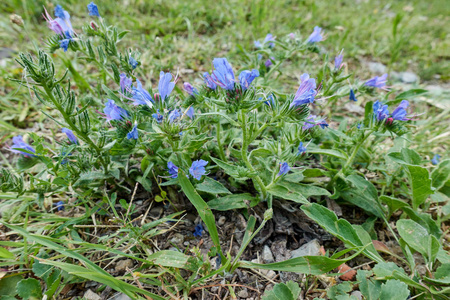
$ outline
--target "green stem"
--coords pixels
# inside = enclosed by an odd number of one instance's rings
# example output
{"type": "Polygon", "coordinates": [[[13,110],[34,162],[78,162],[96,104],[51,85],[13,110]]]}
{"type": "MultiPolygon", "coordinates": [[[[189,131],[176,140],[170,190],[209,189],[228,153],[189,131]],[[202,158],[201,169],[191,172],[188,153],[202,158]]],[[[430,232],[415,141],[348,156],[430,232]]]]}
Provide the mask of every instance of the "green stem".
{"type": "MultiPolygon", "coordinates": [[[[29,264],[28,255],[28,250],[27,239],[24,235],[24,250],[25,266],[26,264],[27,268],[30,268],[29,264]]],[[[29,203],[27,203],[27,209],[24,224],[24,230],[27,230],[27,226],[29,218],[29,203]]]]}
{"type": "Polygon", "coordinates": [[[219,156],[224,162],[226,159],[223,147],[221,140],[221,126],[220,121],[218,121],[216,129],[217,141],[218,146],[219,156]]]}

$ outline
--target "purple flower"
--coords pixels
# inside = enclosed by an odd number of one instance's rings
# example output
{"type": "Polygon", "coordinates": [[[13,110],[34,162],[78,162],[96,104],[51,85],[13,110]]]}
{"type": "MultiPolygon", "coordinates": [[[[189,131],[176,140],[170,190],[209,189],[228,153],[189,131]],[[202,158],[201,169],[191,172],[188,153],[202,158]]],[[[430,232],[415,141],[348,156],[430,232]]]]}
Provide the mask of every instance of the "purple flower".
{"type": "Polygon", "coordinates": [[[17,135],[19,136],[13,137],[13,143],[10,148],[12,152],[16,153],[21,154],[28,157],[35,157],[35,155],[30,154],[26,152],[24,152],[20,150],[14,150],[17,149],[23,149],[33,153],[35,153],[35,149],[31,146],[23,141],[23,137],[21,135],[17,135]]]}
{"type": "Polygon", "coordinates": [[[138,67],[138,62],[130,55],[129,59],[129,63],[134,71],[135,68],[136,70],[137,65],[138,67]]]}
{"type": "Polygon", "coordinates": [[[271,61],[275,61],[275,58],[273,57],[269,57],[271,58],[267,59],[265,63],[264,63],[267,68],[271,66],[272,64],[273,66],[273,62],[271,61]]]}
{"type": "Polygon", "coordinates": [[[260,49],[262,47],[262,43],[259,41],[254,41],[254,47],[258,49],[260,49]]]}
{"type": "Polygon", "coordinates": [[[316,126],[320,126],[323,129],[328,126],[324,118],[321,118],[315,115],[310,115],[306,120],[303,126],[302,125],[302,130],[307,130],[312,128],[316,126]]]}
{"type": "Polygon", "coordinates": [[[297,106],[314,102],[314,98],[317,93],[315,80],[314,78],[310,78],[308,74],[306,73],[305,73],[300,76],[301,82],[300,87],[299,87],[291,104],[290,107],[297,106]]]}
{"type": "Polygon", "coordinates": [[[374,116],[377,120],[381,120],[386,119],[389,115],[388,105],[383,105],[382,102],[378,101],[376,101],[373,105],[373,110],[374,116]]]}
{"type": "Polygon", "coordinates": [[[409,102],[406,100],[402,100],[398,107],[393,111],[392,116],[392,117],[394,120],[407,121],[410,119],[406,118],[407,112],[406,110],[409,105],[409,102]]]}
{"type": "Polygon", "coordinates": [[[184,85],[184,89],[189,95],[193,96],[197,94],[198,94],[198,93],[197,89],[192,86],[189,82],[185,82],[184,85]]]}
{"type": "Polygon", "coordinates": [[[100,16],[97,5],[93,2],[92,2],[87,5],[87,6],[89,13],[90,16],[93,16],[100,17],[100,16]]]}
{"type": "Polygon", "coordinates": [[[132,139],[137,140],[139,135],[138,136],[137,123],[135,123],[134,127],[132,129],[128,134],[127,132],[127,139],[132,139]]]}
{"type": "Polygon", "coordinates": [[[168,116],[169,122],[172,123],[176,120],[181,116],[180,111],[179,109],[175,109],[171,111],[168,116]]]}
{"type": "Polygon", "coordinates": [[[439,154],[435,154],[431,161],[432,164],[434,165],[438,165],[439,163],[439,161],[441,157],[439,154]]]}
{"type": "Polygon", "coordinates": [[[301,154],[306,153],[307,149],[307,145],[305,146],[303,146],[303,142],[300,142],[299,146],[298,147],[298,155],[303,155],[301,154]]]}
{"type": "Polygon", "coordinates": [[[291,168],[289,166],[287,162],[284,162],[280,164],[280,170],[277,176],[281,176],[288,173],[291,168]]]}
{"type": "Polygon", "coordinates": [[[246,70],[242,71],[239,76],[239,78],[240,84],[243,90],[247,90],[255,78],[259,76],[259,71],[255,69],[251,70],[253,71],[246,70]]]}
{"type": "Polygon", "coordinates": [[[53,19],[44,7],[45,12],[44,17],[44,18],[48,23],[49,28],[57,34],[61,36],[62,37],[71,37],[73,34],[73,29],[70,20],[70,15],[59,6],[59,8],[55,9],[55,13],[56,15],[56,10],[58,10],[58,15],[60,15],[64,17],[62,18],[57,16],[57,18],[53,19]]]}
{"type": "Polygon", "coordinates": [[[153,106],[153,100],[151,96],[148,92],[148,91],[143,88],[141,83],[137,78],[136,81],[136,87],[132,87],[132,98],[134,102],[132,103],[135,105],[148,105],[151,109],[153,106]]]}
{"type": "Polygon", "coordinates": [[[158,86],[158,90],[162,100],[163,101],[168,97],[174,88],[175,87],[175,83],[174,82],[170,82],[172,78],[172,75],[169,73],[164,73],[162,70],[160,73],[160,78],[158,86]]]}
{"type": "Polygon", "coordinates": [[[60,49],[61,48],[65,51],[63,52],[67,52],[69,44],[71,40],[72,39],[64,39],[59,41],[60,45],[60,49]]]}
{"type": "Polygon", "coordinates": [[[161,114],[160,113],[158,108],[157,111],[157,112],[152,114],[152,117],[155,118],[158,123],[161,123],[163,119],[163,115],[161,114]]]}
{"type": "Polygon", "coordinates": [[[194,237],[201,237],[204,230],[204,229],[201,223],[200,223],[195,226],[194,233],[193,232],[194,237]]]}
{"type": "Polygon", "coordinates": [[[275,44],[270,41],[274,41],[275,40],[275,36],[274,38],[273,35],[269,33],[270,34],[267,34],[264,40],[264,44],[268,43],[266,42],[270,42],[272,43],[269,43],[269,47],[272,48],[276,45],[275,44]]]}
{"type": "Polygon", "coordinates": [[[211,76],[208,72],[205,72],[203,75],[206,86],[211,89],[214,90],[217,88],[217,84],[214,81],[211,76]]]}
{"type": "Polygon", "coordinates": [[[62,128],[61,131],[66,134],[66,135],[70,141],[70,142],[74,144],[78,144],[77,138],[76,137],[72,131],[70,129],[66,128],[62,128]]]}
{"type": "MultiPolygon", "coordinates": [[[[120,86],[122,93],[125,93],[132,84],[132,79],[127,77],[125,73],[121,73],[120,76],[120,86]]],[[[150,98],[151,100],[151,97],[150,98]]]]}
{"type": "Polygon", "coordinates": [[[57,5],[54,12],[56,18],[57,17],[63,19],[61,20],[70,19],[70,15],[63,9],[61,5],[57,5]]]}
{"type": "Polygon", "coordinates": [[[64,202],[62,201],[60,201],[55,204],[57,211],[64,211],[64,202]]]}
{"type": "Polygon", "coordinates": [[[189,172],[195,179],[200,180],[202,175],[205,175],[206,172],[205,167],[208,163],[207,161],[201,159],[193,162],[191,167],[189,170],[189,172]]]}
{"type": "Polygon", "coordinates": [[[386,85],[388,74],[386,73],[379,77],[377,76],[374,77],[365,82],[366,87],[367,86],[379,88],[384,88],[386,85]]]}
{"type": "Polygon", "coordinates": [[[114,100],[108,99],[108,101],[105,105],[105,107],[103,111],[105,113],[107,121],[116,120],[122,120],[124,116],[125,118],[129,117],[129,116],[128,112],[124,109],[116,105],[114,100]]]}
{"type": "Polygon", "coordinates": [[[193,107],[192,106],[186,111],[186,115],[191,119],[195,118],[194,117],[195,112],[193,107]]]}
{"type": "Polygon", "coordinates": [[[349,100],[356,102],[357,100],[357,98],[356,97],[353,89],[351,89],[350,92],[349,96],[349,100]]]}
{"type": "Polygon", "coordinates": [[[323,40],[321,33],[322,28],[315,26],[314,29],[313,33],[311,34],[307,40],[308,43],[314,43],[319,42],[323,40]]]}
{"type": "Polygon", "coordinates": [[[173,162],[169,161],[167,164],[168,171],[171,176],[169,177],[173,178],[177,178],[178,176],[178,167],[173,164],[173,162]]]}
{"type": "Polygon", "coordinates": [[[294,40],[296,36],[294,33],[291,33],[288,35],[290,39],[294,40]]]}
{"type": "Polygon", "coordinates": [[[338,55],[336,56],[334,61],[335,69],[338,70],[342,67],[343,55],[341,54],[342,55],[338,55]]]}
{"type": "Polygon", "coordinates": [[[231,66],[227,60],[226,58],[216,58],[213,60],[213,64],[215,69],[212,73],[212,76],[215,83],[221,87],[227,90],[233,90],[234,88],[235,81],[235,77],[231,66]]]}

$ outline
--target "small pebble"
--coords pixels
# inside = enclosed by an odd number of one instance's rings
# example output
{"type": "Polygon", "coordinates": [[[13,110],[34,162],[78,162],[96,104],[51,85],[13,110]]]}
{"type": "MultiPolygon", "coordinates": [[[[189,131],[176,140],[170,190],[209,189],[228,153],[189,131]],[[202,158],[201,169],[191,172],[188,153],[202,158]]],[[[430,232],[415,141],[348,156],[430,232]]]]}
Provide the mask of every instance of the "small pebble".
{"type": "Polygon", "coordinates": [[[265,264],[266,263],[272,263],[274,262],[274,258],[272,253],[268,245],[264,245],[262,253],[262,258],[265,264]]]}
{"type": "Polygon", "coordinates": [[[127,268],[132,268],[133,266],[133,261],[130,259],[125,259],[127,260],[122,260],[118,261],[115,267],[115,271],[118,272],[126,271],[127,268]]]}
{"type": "Polygon", "coordinates": [[[241,298],[245,298],[245,299],[249,297],[249,295],[247,290],[246,288],[244,289],[239,292],[238,293],[237,295],[241,298]]]}
{"type": "Polygon", "coordinates": [[[101,300],[101,297],[89,289],[90,290],[87,290],[84,294],[83,298],[87,300],[101,300]]]}
{"type": "Polygon", "coordinates": [[[217,224],[219,225],[217,226],[221,226],[224,225],[226,221],[226,217],[225,216],[221,216],[219,219],[217,224]]]}

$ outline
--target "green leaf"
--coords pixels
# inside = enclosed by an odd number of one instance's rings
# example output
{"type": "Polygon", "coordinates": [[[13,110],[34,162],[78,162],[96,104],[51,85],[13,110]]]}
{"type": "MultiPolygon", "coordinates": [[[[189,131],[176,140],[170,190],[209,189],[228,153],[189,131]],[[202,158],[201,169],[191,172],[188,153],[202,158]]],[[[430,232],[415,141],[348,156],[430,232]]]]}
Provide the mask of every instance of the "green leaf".
{"type": "Polygon", "coordinates": [[[381,201],[387,205],[389,210],[388,219],[389,219],[391,215],[399,209],[405,207],[409,206],[408,203],[405,202],[399,199],[383,195],[379,197],[380,201],[381,201]]]}
{"type": "Polygon", "coordinates": [[[412,205],[415,210],[423,203],[425,202],[429,195],[433,193],[431,186],[431,181],[428,170],[422,167],[416,166],[412,166],[408,165],[407,168],[409,172],[410,183],[412,190],[412,205]]]}
{"type": "Polygon", "coordinates": [[[7,276],[1,279],[0,282],[0,295],[8,295],[15,296],[17,293],[16,289],[17,283],[21,281],[24,278],[20,275],[14,275],[12,276],[7,276]]]}
{"type": "MultiPolygon", "coordinates": [[[[359,288],[361,292],[367,300],[378,300],[381,290],[381,282],[377,281],[373,281],[367,278],[373,275],[371,271],[362,270],[358,270],[356,277],[356,278],[359,283],[359,288]]],[[[381,298],[384,299],[386,298],[381,298]]]]}
{"type": "Polygon", "coordinates": [[[264,300],[281,300],[279,299],[288,300],[297,300],[300,294],[301,290],[298,284],[292,281],[290,281],[285,284],[286,283],[277,283],[272,290],[269,291],[264,294],[262,298],[264,300]]]}
{"type": "Polygon", "coordinates": [[[344,153],[340,151],[334,150],[317,148],[313,147],[309,147],[307,151],[308,153],[313,154],[321,154],[334,157],[339,158],[343,160],[347,160],[348,158],[348,156],[344,153]]]}
{"type": "Polygon", "coordinates": [[[207,227],[212,240],[214,244],[219,250],[222,256],[223,255],[221,250],[219,238],[214,216],[211,211],[210,207],[208,205],[201,197],[194,188],[189,180],[183,171],[181,171],[178,176],[179,182],[181,186],[183,191],[187,197],[196,209],[199,215],[207,227]]]}
{"type": "Polygon", "coordinates": [[[406,274],[404,270],[392,262],[380,262],[374,266],[373,271],[376,276],[376,277],[385,278],[392,278],[394,271],[397,271],[406,274]]]}
{"type": "Polygon", "coordinates": [[[36,300],[40,300],[42,297],[42,292],[41,287],[39,281],[33,278],[29,278],[27,279],[21,280],[17,285],[16,290],[17,288],[17,294],[25,300],[27,299],[36,300]]]}
{"type": "Polygon", "coordinates": [[[411,248],[420,253],[425,257],[427,257],[432,263],[439,250],[439,241],[436,250],[436,243],[437,239],[432,235],[430,235],[426,228],[423,227],[417,223],[412,220],[402,219],[397,221],[396,225],[400,236],[411,248]]]}
{"type": "Polygon", "coordinates": [[[420,165],[421,162],[421,158],[419,154],[415,151],[411,149],[406,148],[402,148],[400,152],[390,152],[388,155],[391,159],[400,164],[405,165],[403,164],[416,165],[420,165]]]}
{"type": "Polygon", "coordinates": [[[429,278],[427,277],[423,278],[427,281],[432,282],[436,284],[443,285],[450,285],[450,263],[446,263],[437,268],[434,274],[434,278],[429,278]]]}
{"type": "Polygon", "coordinates": [[[347,293],[351,292],[353,288],[352,284],[351,283],[347,281],[348,282],[343,282],[340,284],[335,285],[330,287],[327,291],[327,295],[330,299],[334,300],[343,299],[347,299],[341,296],[348,296],[347,293]]]}
{"type": "Polygon", "coordinates": [[[446,159],[448,160],[441,161],[437,167],[433,170],[431,174],[432,182],[432,186],[438,190],[442,188],[450,179],[450,159],[446,159]]]}
{"type": "Polygon", "coordinates": [[[14,254],[10,252],[10,251],[3,247],[0,247],[0,259],[14,259],[14,254]]]}
{"type": "Polygon", "coordinates": [[[387,282],[381,285],[381,290],[380,299],[391,299],[406,300],[410,294],[408,287],[408,285],[404,283],[399,280],[388,280],[387,282]]]}
{"type": "Polygon", "coordinates": [[[208,202],[208,206],[212,209],[221,211],[225,211],[234,209],[247,208],[246,202],[248,202],[251,208],[258,204],[259,200],[249,194],[231,194],[233,195],[228,195],[220,198],[216,198],[208,202]]]}
{"type": "Polygon", "coordinates": [[[417,97],[426,93],[428,93],[428,91],[423,89],[412,89],[403,92],[397,95],[394,101],[389,102],[390,106],[395,100],[398,104],[401,100],[404,100],[417,97]]]}
{"type": "Polygon", "coordinates": [[[157,252],[156,252],[148,257],[147,259],[154,262],[154,264],[159,265],[165,266],[166,267],[185,268],[189,257],[181,252],[168,250],[161,250],[157,252]]]}
{"type": "Polygon", "coordinates": [[[94,184],[98,185],[102,184],[103,180],[104,180],[111,177],[110,175],[105,174],[101,171],[91,171],[81,175],[77,181],[75,182],[74,187],[84,185],[90,185],[94,184]]]}
{"type": "MultiPolygon", "coordinates": [[[[38,260],[34,260],[34,262],[32,268],[33,272],[36,276],[45,280],[50,274],[52,269],[52,267],[47,265],[41,264],[38,260]]],[[[41,256],[43,257],[41,258],[47,258],[45,257],[41,256]]],[[[39,257],[41,257],[40,255],[39,257]]]]}
{"type": "Polygon", "coordinates": [[[231,193],[224,185],[219,182],[209,177],[205,177],[204,181],[201,183],[196,185],[196,190],[212,194],[231,194],[231,193]]]}
{"type": "Polygon", "coordinates": [[[295,191],[290,190],[281,184],[284,184],[282,183],[273,186],[268,189],[267,192],[277,197],[288,200],[291,200],[298,203],[304,204],[308,204],[309,202],[303,195],[295,191]]]}
{"type": "Polygon", "coordinates": [[[384,211],[382,211],[380,206],[378,203],[378,195],[376,189],[371,182],[358,175],[351,175],[346,178],[346,180],[349,184],[349,188],[347,188],[340,192],[340,196],[346,201],[351,203],[373,214],[378,217],[382,218],[384,214],[384,211]]]}
{"type": "Polygon", "coordinates": [[[313,196],[331,196],[331,195],[327,190],[317,186],[309,184],[310,185],[291,182],[286,182],[284,177],[282,181],[278,184],[281,185],[288,189],[288,190],[296,192],[302,195],[306,198],[313,196]]]}
{"type": "Polygon", "coordinates": [[[212,157],[210,158],[226,173],[232,177],[238,180],[245,180],[249,179],[249,173],[247,169],[240,166],[235,166],[233,165],[216,158],[212,157]]]}
{"type": "MultiPolygon", "coordinates": [[[[301,207],[307,216],[316,222],[328,232],[338,238],[345,243],[347,247],[365,247],[366,245],[362,242],[355,229],[347,220],[343,219],[338,219],[334,212],[318,204],[314,203],[315,204],[305,205],[301,207]]],[[[377,262],[384,261],[380,257],[378,253],[371,248],[373,247],[368,247],[362,251],[366,256],[373,260],[377,262]]]]}

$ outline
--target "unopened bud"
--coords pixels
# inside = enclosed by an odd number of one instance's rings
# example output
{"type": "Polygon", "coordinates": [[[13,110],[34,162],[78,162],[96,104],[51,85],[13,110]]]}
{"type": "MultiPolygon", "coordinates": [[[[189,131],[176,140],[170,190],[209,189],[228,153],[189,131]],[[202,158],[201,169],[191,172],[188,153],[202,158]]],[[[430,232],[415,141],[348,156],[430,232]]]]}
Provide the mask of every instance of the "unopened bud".
{"type": "Polygon", "coordinates": [[[96,31],[98,30],[98,25],[93,21],[91,21],[90,24],[91,28],[96,31]]]}
{"type": "Polygon", "coordinates": [[[272,208],[267,210],[264,213],[264,220],[268,221],[269,220],[272,218],[273,214],[273,210],[272,208]]]}
{"type": "Polygon", "coordinates": [[[387,124],[388,126],[393,124],[393,118],[387,118],[386,122],[386,126],[387,124]]]}
{"type": "Polygon", "coordinates": [[[23,27],[24,23],[22,17],[16,14],[11,14],[10,17],[10,22],[11,22],[21,27],[23,27]]]}

